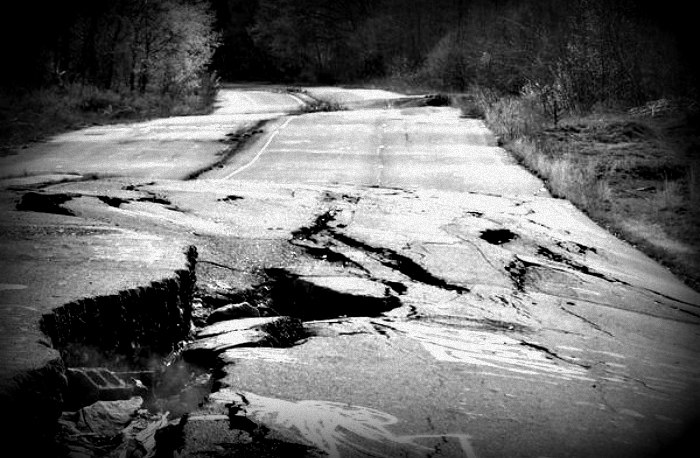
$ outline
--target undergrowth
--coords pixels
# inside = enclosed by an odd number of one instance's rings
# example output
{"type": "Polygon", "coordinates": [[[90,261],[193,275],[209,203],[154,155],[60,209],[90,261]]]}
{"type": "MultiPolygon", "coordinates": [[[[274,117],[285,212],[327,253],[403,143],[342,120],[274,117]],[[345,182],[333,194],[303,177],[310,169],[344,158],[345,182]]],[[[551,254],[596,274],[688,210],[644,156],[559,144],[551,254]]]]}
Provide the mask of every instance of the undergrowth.
{"type": "Polygon", "coordinates": [[[170,94],[127,92],[122,93],[86,85],[74,84],[61,87],[55,86],[25,91],[0,88],[0,149],[6,151],[19,148],[28,143],[42,140],[50,136],[66,131],[91,125],[135,121],[168,116],[205,114],[211,111],[218,85],[214,80],[210,84],[195,92],[174,95],[170,94]]]}

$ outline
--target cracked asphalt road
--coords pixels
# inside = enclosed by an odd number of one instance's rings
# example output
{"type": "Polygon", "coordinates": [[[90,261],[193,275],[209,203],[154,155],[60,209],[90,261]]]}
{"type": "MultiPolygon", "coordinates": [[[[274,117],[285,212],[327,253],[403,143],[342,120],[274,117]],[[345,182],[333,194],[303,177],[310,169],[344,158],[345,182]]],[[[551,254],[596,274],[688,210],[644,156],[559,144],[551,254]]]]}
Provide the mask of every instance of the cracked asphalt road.
{"type": "Polygon", "coordinates": [[[655,456],[672,446],[698,413],[700,296],[651,260],[598,227],[566,201],[550,198],[540,181],[515,164],[479,120],[461,118],[458,110],[446,107],[391,108],[399,95],[381,92],[310,88],[309,95],[352,101],[352,110],[287,116],[300,103],[288,94],[235,90],[223,91],[220,110],[210,117],[179,118],[129,126],[93,128],[59,138],[3,165],[3,171],[26,170],[28,175],[5,180],[20,196],[39,181],[42,193],[69,196],[53,200],[79,218],[193,244],[201,252],[197,275],[203,288],[243,291],[260,287],[275,270],[293,283],[277,293],[285,314],[301,317],[310,336],[291,347],[279,348],[242,343],[216,350],[223,369],[209,405],[231,405],[288,441],[300,443],[332,456],[602,457],[655,456]],[[265,132],[222,165],[188,182],[182,178],[216,160],[224,133],[266,119],[265,132]],[[194,131],[204,136],[195,149],[191,142],[194,131]],[[81,178],[90,172],[99,174],[88,181],[81,178]],[[188,124],[191,131],[171,127],[188,124]]]}

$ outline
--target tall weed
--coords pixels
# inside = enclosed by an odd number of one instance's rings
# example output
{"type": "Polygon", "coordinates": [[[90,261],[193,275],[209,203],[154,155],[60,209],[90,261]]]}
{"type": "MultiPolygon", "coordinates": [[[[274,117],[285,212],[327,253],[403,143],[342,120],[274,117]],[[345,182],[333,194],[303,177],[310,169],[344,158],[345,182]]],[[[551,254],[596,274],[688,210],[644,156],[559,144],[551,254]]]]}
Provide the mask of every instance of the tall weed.
{"type": "Polygon", "coordinates": [[[546,122],[542,112],[538,108],[536,100],[530,97],[519,97],[510,96],[501,98],[485,107],[484,112],[486,121],[493,130],[505,141],[512,141],[518,138],[531,136],[540,131],[546,122]]]}
{"type": "Polygon", "coordinates": [[[608,181],[614,172],[614,166],[602,163],[599,159],[579,158],[565,151],[554,151],[552,145],[545,146],[526,137],[520,137],[508,144],[508,149],[515,156],[517,160],[544,180],[553,196],[567,199],[590,214],[604,209],[609,205],[612,195],[608,181]]]}

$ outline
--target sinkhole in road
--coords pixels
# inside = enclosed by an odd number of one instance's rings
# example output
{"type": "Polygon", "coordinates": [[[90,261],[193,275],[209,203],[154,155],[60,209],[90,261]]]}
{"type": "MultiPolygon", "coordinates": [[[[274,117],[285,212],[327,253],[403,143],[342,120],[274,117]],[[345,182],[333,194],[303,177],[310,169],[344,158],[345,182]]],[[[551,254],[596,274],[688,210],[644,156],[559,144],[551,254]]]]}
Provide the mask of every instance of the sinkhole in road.
{"type": "MultiPolygon", "coordinates": [[[[151,428],[184,418],[203,404],[211,392],[217,390],[218,371],[223,363],[220,357],[226,349],[238,347],[289,347],[303,342],[314,334],[304,326],[304,321],[355,316],[378,316],[401,305],[398,295],[402,291],[401,284],[390,285],[367,278],[344,275],[308,276],[278,267],[265,269],[263,282],[247,290],[205,291],[196,284],[196,248],[190,247],[188,268],[177,272],[175,277],[112,295],[87,298],[66,304],[43,316],[41,327],[61,355],[65,368],[66,382],[63,410],[73,416],[63,416],[61,421],[78,429],[82,411],[99,403],[122,402],[131,407],[136,397],[143,398],[142,407],[150,417],[151,428]]],[[[71,443],[71,436],[58,438],[71,443]]]]}
{"type": "Polygon", "coordinates": [[[141,439],[154,447],[153,435],[200,405],[212,389],[213,379],[210,368],[184,361],[182,350],[191,333],[192,302],[196,281],[195,270],[197,251],[193,245],[186,250],[186,266],[167,278],[110,295],[91,297],[70,302],[42,316],[40,327],[60,354],[66,382],[62,388],[62,413],[58,420],[56,439],[58,449],[70,452],[79,449],[91,456],[101,456],[121,446],[139,443],[140,449],[122,456],[143,456],[149,453],[141,439]],[[132,436],[123,433],[126,424],[133,424],[132,436]]]}

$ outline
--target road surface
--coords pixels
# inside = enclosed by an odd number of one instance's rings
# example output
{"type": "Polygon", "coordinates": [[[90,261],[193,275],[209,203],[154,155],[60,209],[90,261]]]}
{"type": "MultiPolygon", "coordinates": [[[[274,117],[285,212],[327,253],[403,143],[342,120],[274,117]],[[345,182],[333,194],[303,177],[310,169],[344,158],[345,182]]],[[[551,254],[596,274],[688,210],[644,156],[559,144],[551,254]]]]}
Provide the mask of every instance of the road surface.
{"type": "MultiPolygon", "coordinates": [[[[200,326],[197,339],[184,351],[194,362],[213,357],[221,364],[215,389],[205,406],[192,413],[183,433],[186,453],[223,454],[211,426],[244,418],[266,427],[268,443],[302,444],[307,455],[353,456],[582,457],[656,456],[672,447],[698,414],[700,297],[659,265],[594,224],[565,200],[551,198],[539,180],[520,167],[499,147],[481,121],[462,117],[457,109],[404,103],[400,95],[379,91],[314,88],[299,94],[238,89],[222,91],[219,109],[209,117],[176,118],[126,126],[92,128],[58,137],[17,157],[1,158],[5,184],[20,194],[32,183],[44,183],[41,192],[70,196],[62,205],[79,218],[196,246],[200,254],[197,271],[200,296],[237,292],[254,306],[303,320],[304,338],[285,342],[279,328],[235,320],[200,326]],[[264,131],[214,169],[207,167],[220,159],[224,134],[257,124],[264,131]],[[349,110],[305,113],[296,110],[310,97],[345,103],[349,110]]],[[[258,439],[234,439],[226,426],[228,440],[238,448],[258,439]]]]}

